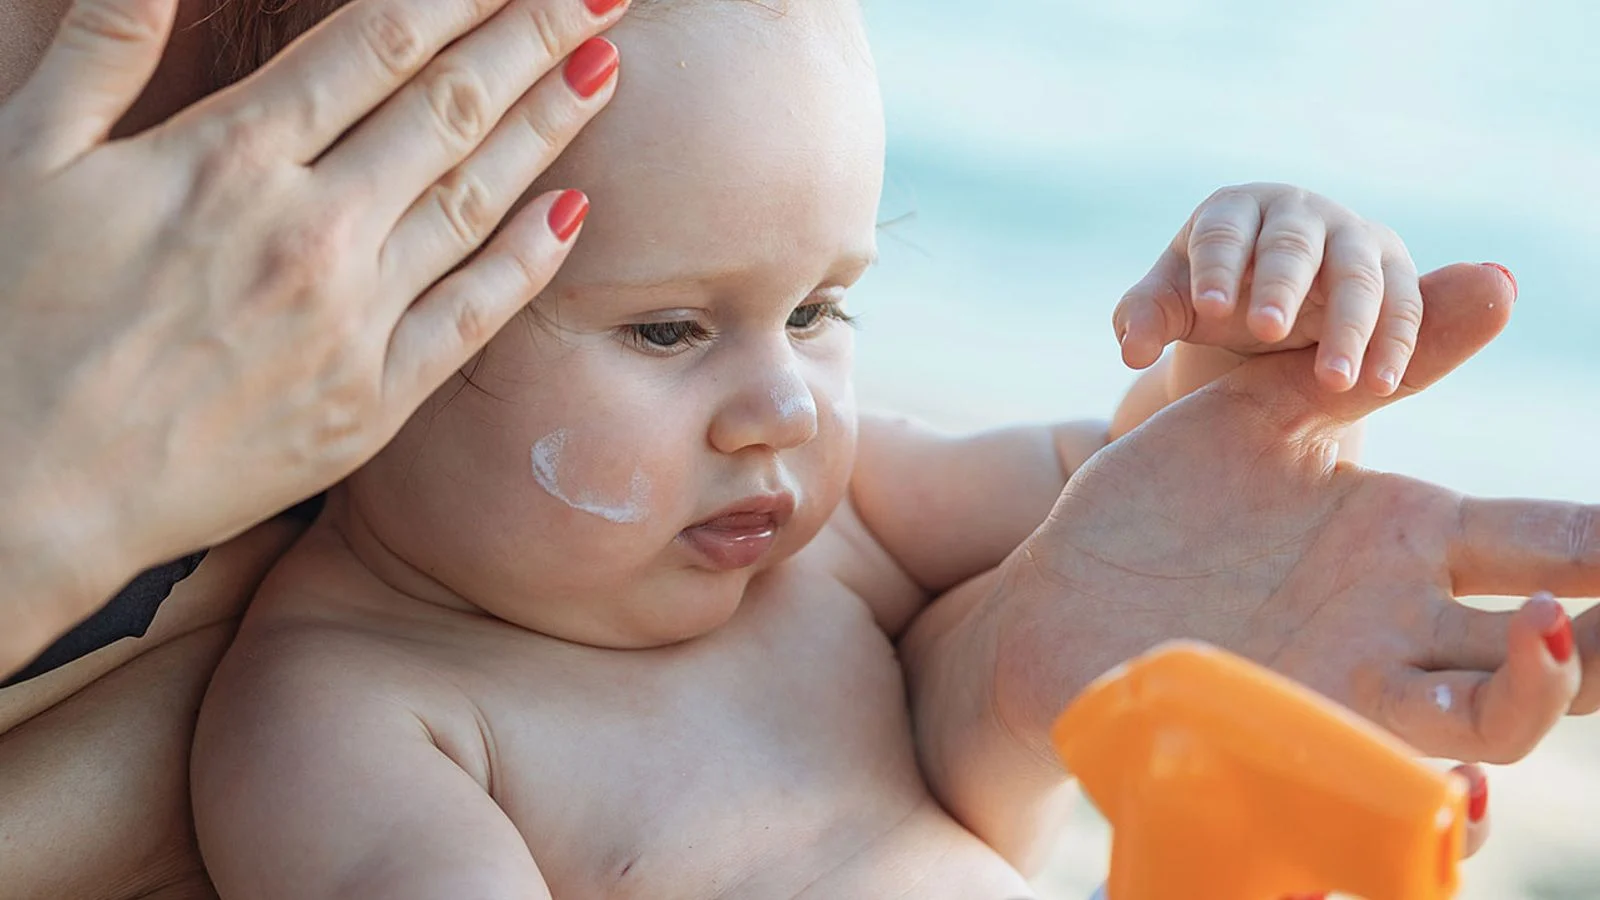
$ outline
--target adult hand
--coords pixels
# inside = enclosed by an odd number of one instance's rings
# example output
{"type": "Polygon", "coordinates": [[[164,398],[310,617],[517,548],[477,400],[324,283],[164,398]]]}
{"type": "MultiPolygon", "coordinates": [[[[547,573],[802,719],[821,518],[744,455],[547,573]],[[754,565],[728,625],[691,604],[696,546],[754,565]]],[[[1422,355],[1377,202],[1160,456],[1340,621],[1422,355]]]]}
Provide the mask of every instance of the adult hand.
{"type": "MultiPolygon", "coordinates": [[[[1600,702],[1600,612],[1583,615],[1574,630],[1557,603],[1541,598],[1512,613],[1487,613],[1457,603],[1457,595],[1551,592],[1572,597],[1600,593],[1600,541],[1594,508],[1564,503],[1475,499],[1419,481],[1334,463],[1337,431],[1391,401],[1364,390],[1336,395],[1317,386],[1307,351],[1258,358],[1168,409],[1096,456],[1075,474],[1048,520],[1007,563],[990,605],[997,642],[995,701],[1002,723],[1042,758],[1049,757],[1047,727],[1091,678],[1169,638],[1204,640],[1269,666],[1351,707],[1432,756],[1506,763],[1527,753],[1568,709],[1586,713],[1600,702]]],[[[1418,347],[1398,397],[1417,392],[1467,359],[1504,328],[1514,294],[1512,283],[1493,267],[1460,265],[1431,274],[1421,284],[1427,307],[1418,347]]]]}
{"type": "Polygon", "coordinates": [[[107,141],[107,134],[152,75],[173,20],[177,0],[76,0],[33,78],[0,108],[0,442],[0,568],[6,627],[0,630],[0,672],[23,660],[145,566],[224,539],[342,477],[376,452],[423,400],[543,287],[564,258],[588,202],[574,191],[538,197],[464,266],[574,133],[608,101],[615,82],[616,48],[591,37],[620,18],[624,6],[604,0],[361,0],[332,17],[251,78],[132,139],[107,141]]]}

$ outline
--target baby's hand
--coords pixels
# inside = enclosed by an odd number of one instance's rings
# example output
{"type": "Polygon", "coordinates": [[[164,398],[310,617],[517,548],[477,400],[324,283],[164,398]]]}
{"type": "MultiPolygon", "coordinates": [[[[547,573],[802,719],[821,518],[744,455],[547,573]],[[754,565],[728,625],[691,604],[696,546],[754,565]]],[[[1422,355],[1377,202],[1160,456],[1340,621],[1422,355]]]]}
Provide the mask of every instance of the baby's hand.
{"type": "Polygon", "coordinates": [[[1199,206],[1150,273],[1121,299],[1113,318],[1125,362],[1136,369],[1154,365],[1167,345],[1179,341],[1217,347],[1246,355],[1320,345],[1315,364],[1318,379],[1336,393],[1352,388],[1364,370],[1371,389],[1384,397],[1395,391],[1409,364],[1423,313],[1416,269],[1404,244],[1390,228],[1363,219],[1326,198],[1287,185],[1255,184],[1221,189],[1199,206]]]}

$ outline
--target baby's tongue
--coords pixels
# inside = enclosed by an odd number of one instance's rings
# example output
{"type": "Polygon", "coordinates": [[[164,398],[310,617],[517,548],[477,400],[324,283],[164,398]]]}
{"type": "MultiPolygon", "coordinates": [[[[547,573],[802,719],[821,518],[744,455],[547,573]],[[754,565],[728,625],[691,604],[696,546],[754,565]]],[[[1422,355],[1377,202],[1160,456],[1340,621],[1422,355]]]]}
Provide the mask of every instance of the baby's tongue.
{"type": "Polygon", "coordinates": [[[754,530],[771,527],[773,523],[773,515],[766,513],[734,513],[710,520],[696,527],[716,530],[733,531],[741,531],[754,530]]]}

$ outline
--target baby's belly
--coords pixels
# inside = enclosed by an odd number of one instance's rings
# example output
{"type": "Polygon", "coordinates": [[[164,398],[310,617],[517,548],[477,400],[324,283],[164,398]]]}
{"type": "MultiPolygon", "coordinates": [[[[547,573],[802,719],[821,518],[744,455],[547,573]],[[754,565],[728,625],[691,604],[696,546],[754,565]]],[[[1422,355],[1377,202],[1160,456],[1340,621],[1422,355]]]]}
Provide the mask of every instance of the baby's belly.
{"type": "Polygon", "coordinates": [[[908,900],[1013,900],[1035,896],[1022,876],[993,850],[954,821],[930,797],[908,812],[887,821],[838,821],[818,832],[808,822],[791,822],[776,826],[752,821],[743,836],[683,846],[669,840],[635,849],[624,866],[602,865],[574,879],[547,872],[553,896],[639,900],[879,900],[896,897],[908,900]]]}
{"type": "MultiPolygon", "coordinates": [[[[844,864],[832,867],[816,865],[817,879],[794,896],[806,900],[826,900],[830,898],[906,898],[912,900],[1011,900],[1034,896],[1019,873],[982,842],[961,827],[931,800],[889,831],[864,846],[844,864]]],[[[731,892],[729,898],[775,898],[789,893],[731,892]]]]}
{"type": "Polygon", "coordinates": [[[779,583],[711,641],[661,654],[591,662],[582,651],[565,655],[565,689],[556,689],[555,672],[530,675],[521,682],[541,685],[540,697],[582,728],[554,729],[544,715],[491,714],[500,755],[496,798],[524,834],[555,897],[656,900],[832,900],[904,898],[1007,900],[1031,895],[1024,879],[995,852],[952,819],[933,798],[918,766],[901,665],[892,645],[855,598],[841,591],[782,591],[779,583]]]}

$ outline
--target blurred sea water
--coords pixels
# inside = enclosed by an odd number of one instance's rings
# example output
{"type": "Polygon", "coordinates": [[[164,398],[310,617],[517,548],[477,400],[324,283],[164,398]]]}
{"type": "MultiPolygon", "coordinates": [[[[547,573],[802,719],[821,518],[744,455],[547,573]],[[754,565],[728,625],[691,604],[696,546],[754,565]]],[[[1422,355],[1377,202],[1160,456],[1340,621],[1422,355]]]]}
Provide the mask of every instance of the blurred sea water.
{"type": "MultiPolygon", "coordinates": [[[[906,411],[955,430],[1029,420],[1108,416],[1134,375],[1121,365],[1108,320],[1120,293],[1142,276],[1197,203],[1220,185],[1265,180],[1302,184],[1398,230],[1423,271],[1457,261],[1503,263],[1515,273],[1522,289],[1512,325],[1500,339],[1436,387],[1374,416],[1363,462],[1476,494],[1551,497],[1600,503],[1600,279],[1600,86],[1600,5],[1586,0],[1463,1],[1349,0],[1339,3],[1269,3],[1262,0],[1150,0],[1090,3],[1079,0],[865,0],[891,130],[880,262],[851,299],[862,320],[857,377],[864,406],[906,411]]],[[[1600,721],[1570,720],[1526,762],[1494,771],[1496,838],[1467,868],[1466,898],[1600,898],[1600,870],[1589,863],[1600,838],[1600,721]]],[[[1091,813],[1080,815],[1040,888],[1051,899],[1086,896],[1104,874],[1108,838],[1091,813]]]]}
{"type": "Polygon", "coordinates": [[[1291,4],[1244,0],[1148,0],[1126,3],[1032,0],[979,4],[954,0],[867,0],[866,9],[885,96],[890,136],[881,264],[856,293],[854,307],[863,314],[859,369],[864,403],[916,412],[937,423],[963,428],[1024,419],[1108,416],[1133,375],[1120,365],[1108,319],[1116,300],[1145,272],[1197,203],[1220,185],[1278,180],[1309,187],[1399,231],[1423,271],[1452,262],[1494,260],[1514,270],[1522,289],[1513,323],[1503,337],[1438,387],[1375,417],[1365,462],[1475,492],[1600,500],[1596,402],[1600,397],[1600,292],[1590,270],[1600,239],[1600,6],[1586,0],[1440,3],[1432,0],[1350,0],[1337,4],[1291,4]]]}

